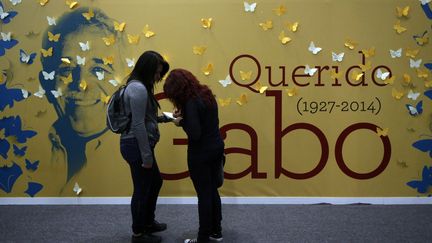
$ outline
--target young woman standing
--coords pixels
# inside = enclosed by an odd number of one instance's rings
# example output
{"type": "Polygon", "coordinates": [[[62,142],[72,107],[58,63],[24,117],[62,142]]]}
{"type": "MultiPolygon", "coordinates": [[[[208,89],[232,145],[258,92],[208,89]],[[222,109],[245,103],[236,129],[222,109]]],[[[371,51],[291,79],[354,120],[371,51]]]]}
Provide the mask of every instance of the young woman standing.
{"type": "Polygon", "coordinates": [[[221,200],[218,192],[217,181],[219,174],[218,166],[221,162],[224,151],[224,143],[221,137],[219,129],[218,107],[214,96],[211,90],[205,85],[200,84],[196,77],[189,71],[182,69],[176,69],[171,71],[166,80],[164,86],[164,92],[166,96],[174,105],[177,110],[174,122],[177,126],[181,126],[186,133],[188,138],[188,151],[187,156],[189,172],[198,198],[199,228],[197,239],[186,239],[184,243],[207,242],[211,240],[222,241],[222,233],[221,222],[222,218],[221,207],[221,200]]]}

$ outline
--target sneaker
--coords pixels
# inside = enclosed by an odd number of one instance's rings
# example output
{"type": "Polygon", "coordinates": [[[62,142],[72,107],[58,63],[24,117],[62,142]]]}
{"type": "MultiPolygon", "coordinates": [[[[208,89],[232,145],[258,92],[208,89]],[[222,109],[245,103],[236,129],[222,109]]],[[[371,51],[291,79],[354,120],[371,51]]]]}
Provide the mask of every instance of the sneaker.
{"type": "Polygon", "coordinates": [[[131,242],[134,243],[160,243],[162,240],[163,239],[159,236],[148,234],[140,233],[142,234],[136,234],[132,235],[132,239],[131,242]]]}
{"type": "Polygon", "coordinates": [[[144,226],[144,232],[152,234],[151,233],[159,232],[163,231],[167,229],[167,224],[163,223],[159,223],[158,221],[154,220],[152,224],[144,226]]]}
{"type": "Polygon", "coordinates": [[[213,241],[221,242],[223,240],[222,233],[220,232],[218,233],[214,233],[209,236],[209,239],[213,241]]]}
{"type": "Polygon", "coordinates": [[[184,243],[198,243],[198,240],[196,239],[188,239],[184,240],[184,243]]]}

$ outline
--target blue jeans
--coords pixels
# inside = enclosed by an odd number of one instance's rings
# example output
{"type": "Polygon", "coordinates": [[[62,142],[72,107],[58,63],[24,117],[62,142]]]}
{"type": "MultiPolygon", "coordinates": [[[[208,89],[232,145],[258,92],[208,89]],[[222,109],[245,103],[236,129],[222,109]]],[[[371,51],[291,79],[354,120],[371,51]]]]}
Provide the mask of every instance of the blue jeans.
{"type": "Polygon", "coordinates": [[[144,232],[144,226],[152,224],[155,219],[155,212],[157,199],[162,185],[162,178],[154,155],[154,151],[152,148],[154,163],[152,168],[142,168],[142,159],[137,141],[134,137],[133,139],[120,139],[120,150],[123,157],[126,160],[130,167],[133,184],[133,193],[131,202],[132,224],[132,229],[135,234],[144,232]]]}

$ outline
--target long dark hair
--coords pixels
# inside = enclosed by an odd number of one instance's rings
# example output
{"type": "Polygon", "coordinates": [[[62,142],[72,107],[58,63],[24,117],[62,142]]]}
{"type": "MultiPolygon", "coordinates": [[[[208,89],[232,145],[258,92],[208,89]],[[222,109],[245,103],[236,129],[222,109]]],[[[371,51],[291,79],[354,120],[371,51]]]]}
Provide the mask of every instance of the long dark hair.
{"type": "Polygon", "coordinates": [[[162,65],[162,70],[160,74],[161,79],[169,70],[169,65],[159,53],[154,51],[146,51],[141,55],[136,63],[134,68],[131,73],[127,79],[127,82],[130,82],[132,80],[138,80],[142,82],[145,86],[149,94],[148,94],[157,104],[160,107],[154,96],[154,87],[156,83],[162,80],[154,80],[154,76],[157,71],[159,65],[162,65]]]}
{"type": "Polygon", "coordinates": [[[200,84],[198,80],[190,71],[183,69],[173,69],[169,74],[165,81],[164,88],[164,92],[166,96],[174,105],[174,106],[182,111],[186,103],[189,99],[198,97],[209,107],[217,105],[215,100],[214,95],[208,86],[200,84]]]}

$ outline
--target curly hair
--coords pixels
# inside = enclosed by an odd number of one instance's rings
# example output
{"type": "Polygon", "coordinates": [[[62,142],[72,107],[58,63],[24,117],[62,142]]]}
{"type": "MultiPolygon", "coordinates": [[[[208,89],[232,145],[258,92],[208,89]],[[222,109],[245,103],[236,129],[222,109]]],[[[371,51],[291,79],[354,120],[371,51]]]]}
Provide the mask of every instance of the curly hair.
{"type": "Polygon", "coordinates": [[[173,103],[176,108],[182,111],[187,101],[190,99],[199,97],[208,107],[211,107],[217,105],[214,95],[208,86],[200,84],[198,80],[191,72],[184,69],[175,69],[171,71],[166,79],[163,89],[166,97],[173,103]]]}

